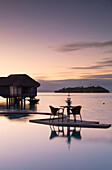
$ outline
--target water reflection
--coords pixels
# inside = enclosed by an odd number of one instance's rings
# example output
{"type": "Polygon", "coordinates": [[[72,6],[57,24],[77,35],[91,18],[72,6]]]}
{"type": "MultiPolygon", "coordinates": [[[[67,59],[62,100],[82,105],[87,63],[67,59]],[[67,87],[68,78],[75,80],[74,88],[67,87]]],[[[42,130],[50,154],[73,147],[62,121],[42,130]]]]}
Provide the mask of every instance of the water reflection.
{"type": "MultiPolygon", "coordinates": [[[[1,150],[0,159],[0,168],[3,170],[21,169],[34,170],[38,169],[45,170],[53,169],[54,170],[66,170],[70,169],[71,170],[75,169],[82,170],[99,170],[97,169],[106,170],[104,169],[112,170],[112,160],[111,162],[112,154],[112,128],[106,129],[107,130],[102,129],[98,130],[99,129],[81,128],[82,129],[69,127],[67,131],[67,127],[59,127],[59,135],[58,132],[58,127],[51,126],[52,131],[48,125],[35,124],[31,124],[27,122],[29,117],[25,117],[18,119],[11,119],[0,117],[0,125],[1,129],[0,134],[1,137],[0,142],[0,152],[1,150]],[[27,120],[26,122],[23,122],[22,119],[27,120]],[[70,150],[68,149],[70,146],[70,150]]],[[[85,120],[94,120],[99,121],[103,123],[112,123],[112,94],[72,94],[72,100],[75,106],[81,104],[83,107],[82,114],[85,120]],[[105,101],[106,105],[102,105],[103,101],[105,101]]],[[[49,112],[49,104],[56,106],[64,105],[66,96],[63,94],[43,94],[39,97],[41,101],[37,108],[40,112],[49,112]]],[[[43,116],[41,115],[29,115],[34,117],[32,119],[43,118],[43,116]]],[[[47,116],[44,117],[47,118],[47,116]]]]}
{"type": "Polygon", "coordinates": [[[67,142],[69,149],[70,147],[70,146],[72,138],[74,138],[78,140],[81,140],[82,139],[81,132],[81,128],[72,127],[68,126],[69,127],[59,126],[57,127],[50,125],[50,129],[51,131],[49,139],[50,139],[50,140],[58,137],[61,138],[67,138],[67,142]]]}
{"type": "Polygon", "coordinates": [[[27,117],[27,119],[32,115],[26,114],[4,114],[4,117],[6,117],[11,120],[16,119],[22,119],[23,120],[24,118],[24,121],[27,117]]]}
{"type": "Polygon", "coordinates": [[[31,118],[35,115],[32,114],[30,114],[24,113],[26,114],[22,113],[17,113],[19,114],[15,113],[8,113],[10,114],[6,113],[8,114],[0,114],[0,117],[4,117],[10,120],[23,121],[29,121],[27,120],[31,118]]]}
{"type": "Polygon", "coordinates": [[[14,105],[9,105],[11,106],[7,108],[7,104],[6,106],[5,102],[0,102],[0,116],[2,116],[8,118],[10,120],[20,120],[25,121],[32,117],[34,115],[29,114],[29,111],[32,111],[33,114],[33,111],[37,111],[37,104],[29,103],[28,102],[25,106],[25,108],[21,108],[21,105],[19,103],[14,105]]]}

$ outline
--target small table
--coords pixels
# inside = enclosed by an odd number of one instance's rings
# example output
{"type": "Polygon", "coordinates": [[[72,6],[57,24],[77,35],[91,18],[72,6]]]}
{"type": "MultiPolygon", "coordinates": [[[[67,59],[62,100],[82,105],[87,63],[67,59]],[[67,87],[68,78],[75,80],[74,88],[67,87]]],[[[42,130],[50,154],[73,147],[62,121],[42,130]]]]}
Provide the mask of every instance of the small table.
{"type": "Polygon", "coordinates": [[[70,109],[76,106],[66,105],[68,106],[59,106],[63,108],[67,108],[67,120],[70,119],[70,109]]]}

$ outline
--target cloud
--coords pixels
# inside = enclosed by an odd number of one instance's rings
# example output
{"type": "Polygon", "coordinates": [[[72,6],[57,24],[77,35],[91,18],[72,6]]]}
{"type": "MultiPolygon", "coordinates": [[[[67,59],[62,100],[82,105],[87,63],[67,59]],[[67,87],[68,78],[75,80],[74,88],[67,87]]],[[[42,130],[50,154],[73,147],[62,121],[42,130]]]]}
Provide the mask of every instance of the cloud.
{"type": "Polygon", "coordinates": [[[112,59],[109,58],[105,59],[107,58],[100,60],[102,61],[95,62],[98,64],[106,66],[112,66],[112,59]]]}
{"type": "Polygon", "coordinates": [[[112,67],[112,59],[110,58],[105,58],[100,61],[96,62],[96,64],[91,66],[79,67],[72,67],[69,69],[78,69],[83,70],[84,69],[88,70],[93,69],[103,69],[107,67],[112,67]]]}
{"type": "Polygon", "coordinates": [[[95,79],[112,79],[112,74],[105,74],[103,75],[86,75],[80,77],[82,78],[95,79]]]}
{"type": "Polygon", "coordinates": [[[109,50],[104,53],[111,54],[112,52],[112,50],[109,50]]]}
{"type": "Polygon", "coordinates": [[[104,66],[97,65],[96,66],[92,66],[84,67],[73,67],[70,69],[98,69],[103,67],[104,66]]]}
{"type": "Polygon", "coordinates": [[[62,52],[67,52],[76,51],[89,48],[99,48],[112,47],[112,41],[106,41],[104,42],[80,42],[72,43],[64,45],[63,45],[56,49],[58,50],[55,51],[62,52]]]}

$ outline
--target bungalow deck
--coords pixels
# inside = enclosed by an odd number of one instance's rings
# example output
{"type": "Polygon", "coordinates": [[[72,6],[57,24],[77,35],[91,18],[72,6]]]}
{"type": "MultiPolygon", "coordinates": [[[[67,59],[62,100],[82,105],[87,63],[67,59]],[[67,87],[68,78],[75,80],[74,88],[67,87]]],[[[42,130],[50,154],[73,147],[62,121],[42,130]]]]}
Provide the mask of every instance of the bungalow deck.
{"type": "Polygon", "coordinates": [[[93,121],[84,121],[83,119],[82,123],[80,120],[77,120],[75,123],[74,120],[70,119],[68,122],[66,118],[63,119],[63,123],[61,119],[60,118],[58,122],[58,118],[53,119],[55,120],[51,119],[41,119],[29,120],[29,122],[35,123],[48,125],[59,126],[63,126],[68,127],[66,126],[74,127],[89,128],[100,128],[105,129],[111,127],[111,124],[100,124],[99,122],[93,121]]]}

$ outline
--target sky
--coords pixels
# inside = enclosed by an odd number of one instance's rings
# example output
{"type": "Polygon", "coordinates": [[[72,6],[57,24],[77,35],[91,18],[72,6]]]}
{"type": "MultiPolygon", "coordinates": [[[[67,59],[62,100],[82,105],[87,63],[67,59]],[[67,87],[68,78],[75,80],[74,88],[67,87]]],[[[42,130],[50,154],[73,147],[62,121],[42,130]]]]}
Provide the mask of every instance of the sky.
{"type": "Polygon", "coordinates": [[[73,80],[70,85],[72,85],[74,80],[82,83],[83,86],[85,80],[90,84],[94,80],[102,82],[112,85],[112,0],[43,0],[0,0],[0,69],[0,76],[7,76],[10,74],[18,74],[22,73],[27,74],[37,80],[43,83],[57,83],[61,83],[64,79],[65,85],[69,80],[73,80]]]}

